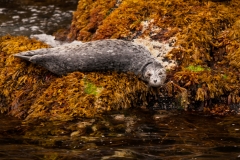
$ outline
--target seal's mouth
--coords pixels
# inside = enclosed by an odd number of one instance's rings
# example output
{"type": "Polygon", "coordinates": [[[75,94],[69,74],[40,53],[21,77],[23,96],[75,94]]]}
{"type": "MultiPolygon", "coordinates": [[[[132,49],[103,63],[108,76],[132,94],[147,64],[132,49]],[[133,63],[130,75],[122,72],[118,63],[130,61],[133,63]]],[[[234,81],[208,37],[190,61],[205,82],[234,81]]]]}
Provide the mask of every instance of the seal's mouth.
{"type": "Polygon", "coordinates": [[[160,82],[149,82],[148,85],[150,87],[158,87],[163,86],[164,82],[162,81],[158,81],[160,82]]]}

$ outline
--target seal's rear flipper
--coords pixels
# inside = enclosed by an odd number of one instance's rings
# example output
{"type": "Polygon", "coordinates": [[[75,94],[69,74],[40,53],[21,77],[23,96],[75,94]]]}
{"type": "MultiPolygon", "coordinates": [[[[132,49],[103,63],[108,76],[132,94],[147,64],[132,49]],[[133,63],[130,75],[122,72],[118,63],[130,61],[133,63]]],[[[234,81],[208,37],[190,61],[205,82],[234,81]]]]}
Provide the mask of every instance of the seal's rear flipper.
{"type": "Polygon", "coordinates": [[[21,52],[17,54],[14,54],[14,57],[17,57],[25,60],[30,61],[30,58],[35,55],[38,55],[38,52],[36,52],[37,50],[33,51],[31,51],[21,52]]]}
{"type": "Polygon", "coordinates": [[[36,55],[42,55],[47,53],[50,48],[44,48],[42,49],[33,50],[31,51],[21,52],[17,54],[14,54],[14,57],[16,57],[26,60],[30,61],[30,58],[36,55]]]}
{"type": "Polygon", "coordinates": [[[15,54],[14,57],[17,57],[25,60],[30,61],[30,58],[33,56],[27,56],[26,54],[26,56],[19,54],[15,54]]]}

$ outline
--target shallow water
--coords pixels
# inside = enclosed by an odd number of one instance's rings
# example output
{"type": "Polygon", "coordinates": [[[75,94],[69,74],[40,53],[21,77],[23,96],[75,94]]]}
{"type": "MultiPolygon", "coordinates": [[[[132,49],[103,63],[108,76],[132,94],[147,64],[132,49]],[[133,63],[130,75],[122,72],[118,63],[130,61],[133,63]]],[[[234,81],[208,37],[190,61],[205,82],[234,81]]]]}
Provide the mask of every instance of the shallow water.
{"type": "Polygon", "coordinates": [[[72,12],[76,10],[78,0],[23,0],[19,1],[11,0],[0,0],[0,37],[7,34],[16,35],[27,35],[44,33],[51,34],[59,29],[68,27],[70,23],[71,25],[72,12]]]}
{"type": "Polygon", "coordinates": [[[65,123],[67,122],[51,122],[39,125],[24,125],[18,120],[14,118],[1,115],[0,120],[0,159],[201,159],[205,160],[210,159],[233,159],[240,158],[240,116],[216,117],[191,114],[177,111],[173,112],[160,111],[156,112],[142,111],[132,111],[132,114],[121,113],[106,115],[99,119],[94,119],[94,124],[92,124],[89,131],[79,136],[74,136],[68,127],[77,122],[65,123]],[[115,128],[116,130],[103,129],[93,130],[94,125],[112,122],[116,124],[116,120],[120,124],[128,126],[122,130],[115,128]],[[61,134],[45,132],[47,130],[54,130],[54,127],[61,128],[61,134]],[[123,119],[117,117],[123,117],[123,119]]]}

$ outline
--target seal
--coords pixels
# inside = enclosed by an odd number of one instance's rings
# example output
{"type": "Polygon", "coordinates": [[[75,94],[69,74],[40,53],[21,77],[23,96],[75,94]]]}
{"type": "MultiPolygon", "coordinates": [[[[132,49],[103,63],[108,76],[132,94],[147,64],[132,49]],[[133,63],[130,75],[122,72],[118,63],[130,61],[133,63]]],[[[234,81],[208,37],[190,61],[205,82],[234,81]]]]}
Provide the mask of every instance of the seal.
{"type": "Polygon", "coordinates": [[[23,52],[13,55],[16,57],[27,60],[31,62],[39,65],[58,75],[65,75],[72,72],[77,71],[87,72],[102,71],[110,71],[127,72],[131,72],[140,77],[143,81],[147,82],[149,86],[154,87],[158,87],[164,84],[166,77],[166,71],[160,62],[154,57],[151,54],[144,46],[139,45],[132,42],[128,41],[113,39],[106,40],[99,40],[90,42],[82,43],[72,43],[66,44],[52,48],[47,48],[23,52]]]}

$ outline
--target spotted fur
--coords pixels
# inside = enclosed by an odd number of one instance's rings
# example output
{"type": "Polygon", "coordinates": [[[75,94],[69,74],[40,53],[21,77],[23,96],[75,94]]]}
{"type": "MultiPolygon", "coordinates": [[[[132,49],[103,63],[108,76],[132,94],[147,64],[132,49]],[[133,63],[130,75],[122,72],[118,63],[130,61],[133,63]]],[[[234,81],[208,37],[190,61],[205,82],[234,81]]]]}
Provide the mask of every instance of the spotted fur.
{"type": "Polygon", "coordinates": [[[151,54],[146,48],[142,46],[128,41],[118,40],[100,40],[84,43],[65,44],[52,48],[48,48],[18,53],[15,56],[29,61],[40,65],[44,67],[50,71],[58,75],[65,75],[68,73],[76,71],[90,72],[97,71],[111,71],[128,72],[132,72],[136,75],[140,76],[142,80],[148,83],[148,85],[153,87],[157,87],[163,84],[166,78],[166,71],[159,61],[151,55],[151,54]]]}

